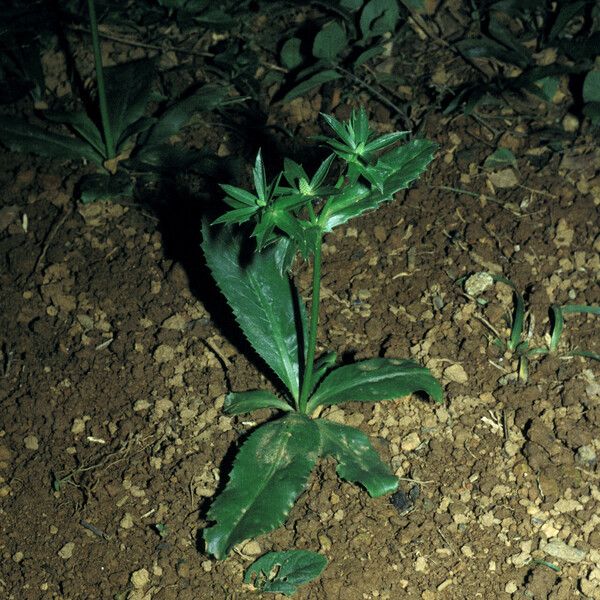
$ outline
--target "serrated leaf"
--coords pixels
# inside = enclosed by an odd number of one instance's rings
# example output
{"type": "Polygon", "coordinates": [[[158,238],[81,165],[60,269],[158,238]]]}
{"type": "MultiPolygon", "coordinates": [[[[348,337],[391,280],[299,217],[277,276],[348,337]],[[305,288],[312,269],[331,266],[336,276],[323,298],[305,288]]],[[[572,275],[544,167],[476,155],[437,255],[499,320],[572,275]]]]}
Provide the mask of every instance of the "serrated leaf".
{"type": "Polygon", "coordinates": [[[295,86],[287,93],[283,99],[284,103],[293,99],[304,95],[311,90],[324,84],[325,83],[341,78],[343,76],[336,71],[331,69],[326,69],[315,74],[295,86]]]}
{"type": "Polygon", "coordinates": [[[318,405],[331,405],[351,401],[373,402],[396,399],[420,391],[425,392],[437,402],[441,402],[443,392],[440,384],[433,376],[429,370],[410,360],[375,358],[339,367],[334,370],[325,377],[309,401],[307,411],[309,415],[318,405]]]}
{"type": "Polygon", "coordinates": [[[223,409],[226,414],[241,414],[251,412],[258,409],[265,408],[274,408],[285,411],[290,411],[291,407],[283,400],[266,390],[254,390],[256,391],[234,392],[228,394],[225,399],[223,409]]]}
{"type": "Polygon", "coordinates": [[[280,52],[280,56],[282,64],[285,68],[292,70],[301,65],[303,61],[303,56],[301,52],[301,38],[293,37],[285,41],[280,52]]]}
{"type": "Polygon", "coordinates": [[[325,211],[321,214],[320,219],[324,224],[324,230],[330,232],[337,226],[345,223],[349,220],[377,206],[378,205],[367,202],[372,195],[368,187],[360,183],[344,188],[341,193],[335,196],[326,203],[325,211]]]}
{"type": "Polygon", "coordinates": [[[312,52],[315,57],[321,59],[328,61],[333,61],[337,56],[347,45],[347,39],[345,31],[339,23],[334,20],[324,25],[322,29],[316,34],[313,44],[312,52]]]}
{"type": "Polygon", "coordinates": [[[358,429],[322,419],[315,420],[321,434],[322,456],[333,456],[338,463],[336,471],[339,477],[347,481],[362,484],[372,497],[378,497],[396,491],[399,482],[390,469],[381,459],[371,444],[369,438],[358,429]]]}
{"type": "Polygon", "coordinates": [[[21,119],[1,115],[0,120],[0,142],[11,150],[22,152],[28,152],[39,155],[56,158],[76,160],[82,160],[86,159],[101,166],[104,159],[95,149],[86,142],[76,138],[54,133],[46,130],[21,119]]]}
{"type": "Polygon", "coordinates": [[[216,522],[212,527],[205,529],[203,534],[207,551],[219,559],[224,558],[235,544],[270,531],[283,524],[297,498],[304,489],[320,452],[320,435],[316,424],[304,415],[291,413],[276,421],[265,424],[253,432],[238,452],[225,489],[213,502],[207,514],[207,519],[216,522]]]}
{"type": "Polygon", "coordinates": [[[246,266],[243,262],[241,237],[232,233],[231,229],[224,228],[218,232],[210,231],[207,224],[203,223],[203,248],[208,265],[218,286],[226,298],[244,334],[256,351],[281,380],[294,399],[298,399],[300,366],[306,354],[305,342],[306,318],[304,306],[288,277],[280,274],[282,252],[279,241],[261,252],[255,252],[246,266]]]}
{"type": "Polygon", "coordinates": [[[105,68],[105,82],[110,126],[117,146],[123,142],[122,135],[129,125],[137,121],[143,116],[147,106],[152,97],[152,88],[155,72],[155,60],[144,59],[105,68]]]}
{"type": "Polygon", "coordinates": [[[314,552],[303,550],[289,550],[278,552],[270,552],[262,556],[251,565],[247,570],[244,577],[244,583],[251,584],[259,591],[263,593],[280,593],[290,596],[296,592],[298,586],[312,581],[322,573],[327,564],[327,559],[322,555],[314,552]]]}
{"type": "Polygon", "coordinates": [[[310,387],[310,393],[312,393],[321,380],[335,365],[337,358],[337,354],[334,352],[328,352],[315,361],[312,376],[310,387]]]}

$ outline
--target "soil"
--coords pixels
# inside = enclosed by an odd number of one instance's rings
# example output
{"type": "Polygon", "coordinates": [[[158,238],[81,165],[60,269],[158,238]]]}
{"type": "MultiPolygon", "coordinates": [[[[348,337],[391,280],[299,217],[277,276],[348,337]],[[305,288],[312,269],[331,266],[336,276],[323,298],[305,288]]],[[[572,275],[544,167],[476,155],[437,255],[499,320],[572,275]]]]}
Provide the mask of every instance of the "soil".
{"type": "MultiPolygon", "coordinates": [[[[571,134],[560,129],[567,102],[545,107],[532,98],[483,112],[481,117],[446,116],[430,104],[429,76],[443,70],[448,78],[461,78],[464,69],[449,49],[414,29],[391,41],[387,67],[408,72],[399,92],[408,96],[418,134],[439,142],[439,155],[424,177],[390,204],[327,235],[324,251],[323,308],[318,350],[358,359],[379,356],[415,359],[430,368],[445,386],[443,406],[413,396],[375,405],[354,403],[327,410],[323,416],[364,430],[401,480],[402,497],[371,499],[363,489],[337,479],[333,463],[322,461],[283,528],[237,547],[225,561],[214,561],[202,551],[204,515],[227,470],[239,439],[272,415],[266,409],[250,416],[228,417],[221,412],[225,393],[270,386],[233,322],[203,264],[199,246],[201,217],[213,192],[198,177],[182,175],[148,199],[80,204],[74,190],[82,171],[79,165],[2,152],[0,231],[2,326],[0,385],[0,590],[5,599],[177,599],[257,597],[241,580],[248,565],[265,551],[298,548],[321,551],[330,561],[321,578],[299,589],[296,598],[316,600],[526,598],[556,600],[600,598],[600,373],[597,361],[565,356],[574,348],[600,352],[594,315],[568,315],[558,353],[530,360],[528,381],[518,380],[516,356],[496,350],[488,323],[506,340],[512,301],[510,289],[499,282],[485,293],[485,308],[466,295],[459,279],[479,270],[506,276],[527,295],[530,347],[547,345],[550,304],[600,304],[600,155],[587,123],[571,134]],[[489,171],[481,165],[500,146],[512,150],[518,165],[489,171]],[[406,55],[415,57],[415,67],[407,71],[406,55]]],[[[261,90],[256,111],[302,140],[320,130],[319,110],[346,118],[351,108],[363,103],[378,131],[403,129],[402,118],[371,94],[342,80],[289,103],[276,103],[264,64],[256,73],[261,90]]],[[[213,116],[187,130],[186,141],[222,156],[237,154],[248,167],[258,147],[213,116]]],[[[272,164],[279,168],[277,149],[289,156],[303,151],[273,127],[261,143],[272,164]]],[[[131,46],[104,41],[115,61],[131,58],[131,46]]],[[[295,280],[308,299],[308,270],[299,264],[295,280]]],[[[46,56],[48,74],[59,72],[60,52],[46,56]]],[[[192,81],[201,57],[179,65],[192,81]]],[[[248,28],[259,32],[265,17],[258,13],[248,28]]],[[[73,33],[72,46],[86,48],[88,40],[73,33]]],[[[177,29],[156,25],[166,38],[177,29]]],[[[59,76],[49,88],[66,89],[59,76]]],[[[264,49],[263,63],[276,61],[264,49]]],[[[281,31],[267,31],[274,41],[281,31]]]]}

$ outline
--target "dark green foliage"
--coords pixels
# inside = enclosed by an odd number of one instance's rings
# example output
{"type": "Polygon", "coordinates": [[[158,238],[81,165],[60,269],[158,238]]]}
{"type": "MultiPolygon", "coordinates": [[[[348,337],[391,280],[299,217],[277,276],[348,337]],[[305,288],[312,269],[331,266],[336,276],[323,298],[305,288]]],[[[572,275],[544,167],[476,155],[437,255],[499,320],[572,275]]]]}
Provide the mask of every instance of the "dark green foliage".
{"type": "Polygon", "coordinates": [[[296,592],[298,586],[311,581],[319,576],[327,565],[327,560],[323,555],[305,550],[290,550],[281,552],[270,552],[257,559],[247,570],[244,577],[244,583],[251,584],[259,591],[263,593],[281,593],[290,597],[296,592]]]}

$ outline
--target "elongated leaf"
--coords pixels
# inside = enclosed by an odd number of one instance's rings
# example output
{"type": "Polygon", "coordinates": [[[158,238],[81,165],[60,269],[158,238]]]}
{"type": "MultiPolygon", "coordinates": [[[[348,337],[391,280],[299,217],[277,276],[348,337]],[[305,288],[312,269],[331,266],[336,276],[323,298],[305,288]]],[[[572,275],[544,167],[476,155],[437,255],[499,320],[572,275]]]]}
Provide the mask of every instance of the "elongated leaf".
{"type": "Polygon", "coordinates": [[[188,122],[195,113],[203,111],[209,111],[215,108],[226,104],[227,89],[223,86],[211,85],[206,85],[201,88],[195,94],[176,103],[167,109],[154,126],[149,133],[148,139],[143,143],[154,144],[163,142],[180,131],[188,122]]]}
{"type": "Polygon", "coordinates": [[[102,156],[107,156],[106,149],[101,133],[93,121],[89,118],[87,114],[83,112],[51,112],[49,111],[44,114],[45,118],[52,122],[66,124],[70,126],[102,156]]]}
{"type": "Polygon", "coordinates": [[[329,371],[333,368],[337,359],[337,354],[334,352],[328,352],[315,361],[312,376],[310,387],[310,393],[312,393],[321,380],[325,375],[329,371]]]}
{"type": "Polygon", "coordinates": [[[248,265],[241,264],[242,241],[239,236],[234,236],[230,229],[223,228],[219,233],[209,232],[208,225],[204,222],[202,247],[209,267],[220,289],[229,303],[242,330],[254,348],[285,385],[294,399],[298,399],[300,366],[306,354],[305,342],[306,318],[304,306],[288,277],[281,274],[282,251],[278,242],[259,253],[255,253],[248,265]]]}
{"type": "Polygon", "coordinates": [[[265,390],[255,390],[257,391],[236,392],[230,393],[226,396],[223,409],[228,414],[241,414],[251,412],[258,409],[265,408],[276,408],[287,412],[292,409],[287,403],[270,392],[265,390]]]}
{"type": "Polygon", "coordinates": [[[295,86],[287,93],[283,99],[284,103],[293,99],[304,95],[311,90],[320,86],[327,82],[341,78],[343,75],[332,69],[325,69],[327,70],[320,71],[295,86]]]}
{"type": "Polygon", "coordinates": [[[315,420],[321,434],[322,456],[333,456],[338,463],[336,470],[339,477],[347,481],[362,484],[372,497],[378,497],[395,491],[398,486],[398,481],[389,468],[381,459],[371,444],[369,438],[358,429],[322,419],[315,420]]]}
{"type": "Polygon", "coordinates": [[[106,90],[110,125],[115,140],[118,146],[123,142],[122,135],[129,125],[137,121],[143,116],[147,105],[152,98],[152,87],[155,71],[155,60],[143,59],[106,68],[105,73],[106,90]]]}
{"type": "Polygon", "coordinates": [[[380,35],[394,30],[399,17],[399,10],[397,1],[390,2],[389,0],[370,0],[365,6],[361,14],[360,21],[360,27],[364,40],[376,35],[380,35]]]}
{"type": "Polygon", "coordinates": [[[119,170],[114,176],[107,173],[97,173],[84,176],[79,183],[79,188],[81,201],[85,204],[100,200],[113,199],[125,196],[131,196],[133,192],[133,183],[129,175],[119,170]]]}
{"type": "Polygon", "coordinates": [[[270,552],[262,556],[249,567],[244,576],[244,583],[251,584],[260,592],[281,593],[291,597],[297,590],[297,586],[310,582],[321,574],[327,565],[327,560],[325,556],[314,552],[303,550],[289,550],[280,552],[270,552]]]}
{"type": "Polygon", "coordinates": [[[207,551],[219,559],[224,558],[233,546],[241,541],[273,530],[284,522],[296,499],[305,488],[309,476],[319,455],[320,447],[319,430],[313,420],[297,413],[291,413],[276,421],[267,424],[254,431],[238,452],[226,488],[215,500],[208,511],[207,518],[217,523],[203,532],[207,551]]]}
{"type": "Polygon", "coordinates": [[[22,152],[27,152],[43,156],[75,160],[81,160],[86,159],[97,164],[101,165],[104,158],[87,143],[77,138],[54,133],[21,119],[5,116],[0,116],[0,142],[12,150],[22,152]]]}
{"type": "Polygon", "coordinates": [[[405,396],[417,391],[424,391],[437,402],[442,402],[442,389],[440,384],[433,376],[429,370],[410,360],[375,358],[340,367],[334,370],[325,377],[308,403],[308,413],[312,412],[318,405],[330,405],[353,401],[368,401],[372,402],[395,399],[405,396]]]}

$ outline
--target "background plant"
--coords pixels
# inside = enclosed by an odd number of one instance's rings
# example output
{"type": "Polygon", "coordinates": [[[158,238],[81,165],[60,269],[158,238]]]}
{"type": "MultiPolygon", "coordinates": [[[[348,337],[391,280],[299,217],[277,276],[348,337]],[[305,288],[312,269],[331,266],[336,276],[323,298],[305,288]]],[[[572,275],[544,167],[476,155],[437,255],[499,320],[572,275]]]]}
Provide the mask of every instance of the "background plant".
{"type": "Polygon", "coordinates": [[[297,592],[297,586],[310,582],[319,576],[327,565],[327,559],[322,555],[314,552],[303,550],[291,550],[279,552],[270,552],[257,559],[247,570],[244,577],[244,583],[253,585],[256,590],[262,593],[280,593],[290,596],[297,592]]]}
{"type": "Polygon", "coordinates": [[[592,351],[578,349],[560,350],[559,346],[564,326],[564,315],[571,314],[589,314],[600,315],[600,307],[596,306],[569,304],[561,306],[554,303],[549,309],[550,323],[546,346],[531,347],[532,330],[533,326],[528,327],[525,332],[525,325],[527,318],[526,304],[523,296],[513,282],[505,277],[482,272],[471,276],[464,281],[465,290],[468,296],[476,299],[477,303],[481,305],[488,304],[483,298],[478,297],[481,291],[493,283],[502,283],[510,287],[513,291],[514,306],[512,315],[509,321],[509,338],[502,336],[492,324],[484,318],[479,318],[493,334],[492,344],[502,352],[515,356],[518,361],[518,368],[517,372],[519,380],[524,382],[528,380],[530,358],[558,353],[562,358],[578,356],[600,361],[600,355],[592,351]]]}
{"type": "MultiPolygon", "coordinates": [[[[550,3],[545,0],[497,0],[472,4],[472,23],[480,24],[478,32],[455,43],[454,47],[465,59],[475,62],[486,58],[491,69],[483,79],[466,83],[453,91],[453,95],[446,108],[447,113],[460,108],[468,114],[482,104],[506,101],[512,94],[532,93],[550,102],[559,88],[561,76],[567,76],[574,91],[576,104],[581,104],[584,113],[596,124],[599,118],[600,80],[595,62],[600,42],[600,8],[595,0],[562,0],[550,3]]],[[[478,74],[485,75],[481,69],[478,74]]]]}
{"type": "Polygon", "coordinates": [[[250,344],[278,378],[279,395],[263,390],[229,393],[223,409],[229,414],[239,414],[262,408],[274,408],[285,414],[253,431],[238,451],[227,485],[212,504],[206,518],[215,523],[204,531],[207,552],[224,559],[233,545],[282,525],[319,457],[332,456],[338,462],[337,475],[349,481],[362,484],[373,497],[395,491],[398,481],[361,431],[320,418],[311,418],[323,408],[343,402],[390,400],[421,390],[441,402],[442,389],[428,370],[409,360],[376,358],[336,367],[336,352],[327,352],[316,358],[323,236],[333,228],[381,205],[416,179],[432,160],[436,144],[419,138],[400,146],[396,145],[407,132],[390,133],[376,138],[369,126],[365,110],[361,108],[345,123],[327,115],[322,116],[336,136],[319,138],[334,151],[310,177],[299,163],[285,159],[283,172],[268,182],[260,151],[253,170],[254,192],[223,184],[229,210],[214,222],[228,225],[216,233],[203,224],[203,249],[212,274],[250,344]],[[297,252],[306,260],[312,257],[312,293],[310,318],[288,273],[297,252]],[[335,158],[343,165],[340,172],[329,178],[335,158]],[[236,235],[230,227],[244,225],[236,235]]]}
{"type": "Polygon", "coordinates": [[[227,88],[217,85],[206,85],[174,102],[168,103],[151,116],[146,114],[151,103],[163,103],[168,99],[153,90],[157,63],[152,59],[144,59],[105,68],[102,63],[95,5],[92,0],[88,0],[89,18],[91,27],[96,79],[96,98],[88,109],[70,112],[46,111],[42,114],[45,123],[57,123],[68,127],[73,135],[59,133],[25,119],[0,115],[0,132],[2,143],[12,150],[58,158],[89,161],[99,168],[99,173],[84,178],[81,182],[81,199],[86,202],[108,197],[131,194],[133,187],[133,174],[139,172],[168,174],[175,170],[196,168],[203,156],[201,152],[174,146],[168,143],[170,137],[178,133],[197,112],[213,110],[230,102],[227,88]]]}

